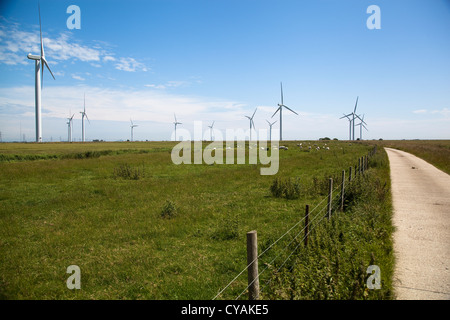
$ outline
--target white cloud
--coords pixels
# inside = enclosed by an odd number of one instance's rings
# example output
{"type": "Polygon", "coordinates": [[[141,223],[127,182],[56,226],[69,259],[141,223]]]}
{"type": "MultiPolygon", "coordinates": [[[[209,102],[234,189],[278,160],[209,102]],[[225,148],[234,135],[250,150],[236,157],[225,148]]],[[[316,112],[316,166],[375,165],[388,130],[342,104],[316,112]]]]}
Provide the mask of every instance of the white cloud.
{"type": "Polygon", "coordinates": [[[124,71],[132,72],[139,71],[147,71],[147,69],[145,65],[144,64],[137,61],[133,58],[120,58],[118,63],[116,63],[116,69],[124,71]]]}
{"type": "Polygon", "coordinates": [[[116,61],[116,59],[114,57],[110,56],[106,55],[108,56],[104,56],[103,59],[103,61],[107,62],[110,61],[116,61]]]}
{"type": "Polygon", "coordinates": [[[83,81],[86,79],[82,77],[81,76],[72,74],[72,78],[78,80],[83,81]]]}
{"type": "Polygon", "coordinates": [[[448,108],[444,108],[440,110],[434,110],[430,113],[437,114],[439,114],[445,117],[445,118],[449,118],[450,116],[450,110],[448,108]]]}
{"type": "Polygon", "coordinates": [[[413,113],[418,114],[422,114],[427,113],[427,110],[425,109],[421,109],[417,110],[414,110],[413,113]]]}
{"type": "MultiPolygon", "coordinates": [[[[100,67],[100,62],[106,62],[117,61],[108,50],[103,48],[98,41],[91,47],[81,43],[69,32],[63,32],[55,37],[49,37],[43,36],[43,40],[46,57],[49,62],[54,64],[60,61],[77,61],[88,62],[95,67],[100,67]]],[[[29,63],[27,57],[27,53],[40,54],[40,47],[39,30],[35,26],[33,31],[23,31],[19,23],[12,23],[0,17],[0,64],[13,65],[17,65],[21,64],[25,65],[29,63]]],[[[115,67],[117,69],[125,71],[147,71],[148,69],[144,64],[132,58],[126,57],[121,57],[115,67]]],[[[106,44],[102,43],[105,48],[109,46],[106,44]]]]}

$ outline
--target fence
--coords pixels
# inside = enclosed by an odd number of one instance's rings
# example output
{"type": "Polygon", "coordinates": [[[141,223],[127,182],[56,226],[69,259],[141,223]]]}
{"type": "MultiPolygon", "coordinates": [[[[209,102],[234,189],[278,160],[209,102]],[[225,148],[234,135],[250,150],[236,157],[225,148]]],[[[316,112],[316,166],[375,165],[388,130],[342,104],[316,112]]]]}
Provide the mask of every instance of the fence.
{"type": "Polygon", "coordinates": [[[274,262],[278,259],[287,251],[287,256],[275,272],[279,272],[301,245],[307,247],[310,234],[319,223],[324,219],[331,220],[333,212],[344,210],[345,192],[345,188],[355,179],[364,174],[369,167],[370,158],[374,156],[377,150],[376,145],[368,154],[362,157],[358,158],[358,164],[353,168],[349,166],[348,173],[348,182],[346,178],[345,170],[342,170],[342,177],[339,185],[333,187],[333,179],[329,178],[329,183],[328,194],[310,211],[310,205],[306,205],[304,216],[283,234],[264,249],[258,255],[257,231],[253,230],[247,233],[247,266],[240,272],[222,289],[218,293],[213,299],[214,300],[220,296],[247,271],[248,285],[237,295],[236,300],[247,292],[249,300],[255,300],[259,299],[260,294],[264,288],[270,285],[271,279],[265,282],[261,289],[260,282],[261,275],[272,266],[274,262]],[[259,262],[264,256],[268,256],[270,251],[274,252],[275,246],[288,236],[294,229],[297,233],[277,252],[273,253],[275,257],[271,257],[263,264],[264,268],[259,272],[259,262]]]}

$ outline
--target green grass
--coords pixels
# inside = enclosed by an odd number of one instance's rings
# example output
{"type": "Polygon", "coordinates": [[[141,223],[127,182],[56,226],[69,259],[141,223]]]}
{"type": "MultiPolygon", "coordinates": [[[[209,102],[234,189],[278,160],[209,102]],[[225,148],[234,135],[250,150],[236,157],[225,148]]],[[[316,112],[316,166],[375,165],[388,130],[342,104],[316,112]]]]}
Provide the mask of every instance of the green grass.
{"type": "Polygon", "coordinates": [[[263,299],[342,299],[346,300],[361,299],[393,299],[392,281],[394,261],[392,238],[393,229],[391,219],[391,202],[388,159],[386,153],[381,148],[370,161],[370,168],[363,175],[358,177],[347,186],[346,191],[345,203],[343,213],[339,209],[339,201],[335,202],[333,213],[330,220],[326,219],[318,220],[323,217],[324,213],[310,213],[314,217],[320,216],[308,227],[313,230],[309,233],[308,243],[306,247],[300,239],[295,239],[286,251],[285,255],[271,266],[270,285],[263,289],[263,299]],[[368,274],[366,272],[369,265],[376,265],[380,267],[381,283],[381,289],[377,290],[369,289],[367,285],[368,274]],[[287,260],[286,254],[293,251],[293,255],[287,260]]]}
{"type": "MultiPolygon", "coordinates": [[[[370,147],[363,144],[329,141],[330,150],[310,151],[296,147],[297,142],[285,142],[289,150],[280,150],[280,168],[277,176],[260,176],[260,165],[247,164],[235,165],[173,165],[169,153],[175,142],[0,144],[0,245],[0,297],[4,299],[211,299],[246,266],[246,232],[256,229],[262,247],[276,239],[295,223],[303,213],[305,204],[313,205],[321,200],[326,192],[326,180],[331,176],[339,178],[342,170],[355,165],[358,157],[368,153],[370,147]],[[300,183],[300,193],[297,199],[276,198],[272,195],[270,189],[275,177],[297,179],[300,183]],[[81,270],[81,290],[68,290],[66,268],[70,265],[78,265],[81,270]],[[175,208],[176,213],[168,218],[161,215],[167,207],[170,202],[175,208]]],[[[221,298],[233,298],[247,285],[245,276],[232,284],[221,298]]]]}
{"type": "Polygon", "coordinates": [[[399,149],[413,154],[421,158],[437,167],[448,174],[450,174],[450,140],[388,140],[384,141],[370,141],[371,144],[375,143],[380,146],[399,149]]]}

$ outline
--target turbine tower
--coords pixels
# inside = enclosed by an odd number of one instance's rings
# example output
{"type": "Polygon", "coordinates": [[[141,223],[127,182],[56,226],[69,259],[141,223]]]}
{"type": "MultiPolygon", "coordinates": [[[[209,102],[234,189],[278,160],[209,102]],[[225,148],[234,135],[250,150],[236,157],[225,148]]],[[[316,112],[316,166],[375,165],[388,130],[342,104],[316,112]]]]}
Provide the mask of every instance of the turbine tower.
{"type": "Polygon", "coordinates": [[[359,117],[358,118],[360,117],[356,115],[356,110],[359,97],[357,97],[355,105],[353,112],[346,115],[344,113],[344,116],[339,119],[341,119],[345,117],[350,120],[350,130],[351,132],[349,141],[350,140],[354,140],[355,136],[354,134],[355,128],[355,117],[359,117]]]}
{"type": "Polygon", "coordinates": [[[283,99],[283,90],[282,83],[280,83],[281,85],[281,104],[278,104],[278,108],[272,116],[272,119],[279,110],[280,118],[280,141],[282,141],[282,111],[283,107],[287,109],[297,115],[298,115],[297,113],[285,105],[284,106],[283,99]]]}
{"type": "Polygon", "coordinates": [[[134,125],[130,117],[131,126],[130,124],[131,132],[131,143],[133,140],[133,131],[134,127],[136,127],[139,125],[134,125]]]}
{"type": "Polygon", "coordinates": [[[356,125],[356,126],[360,126],[360,138],[358,139],[362,140],[362,128],[363,128],[367,131],[368,131],[367,127],[365,125],[366,123],[364,121],[364,116],[363,114],[361,119],[359,116],[357,116],[360,120],[361,122],[357,124],[356,125]]]}
{"type": "Polygon", "coordinates": [[[90,122],[88,118],[87,114],[85,110],[85,94],[84,96],[84,110],[81,112],[80,112],[82,115],[82,142],[85,142],[85,129],[84,122],[84,118],[85,116],[89,123],[90,123],[90,122]]]}
{"type": "Polygon", "coordinates": [[[68,122],[67,121],[68,127],[68,142],[72,142],[72,124],[73,118],[75,114],[74,114],[69,118],[67,118],[68,122]]]}
{"type": "Polygon", "coordinates": [[[269,138],[271,142],[272,140],[271,136],[272,130],[273,123],[274,125],[277,121],[277,120],[272,123],[271,123],[267,120],[266,120],[269,125],[270,129],[270,131],[269,138]]]}
{"type": "Polygon", "coordinates": [[[52,76],[54,80],[55,78],[45,58],[43,41],[42,36],[40,9],[39,2],[38,5],[39,20],[40,30],[40,56],[29,53],[26,57],[31,60],[35,60],[35,111],[36,133],[36,142],[42,142],[42,128],[41,105],[41,93],[43,81],[43,77],[44,65],[45,65],[52,76]]]}
{"type": "Polygon", "coordinates": [[[215,121],[213,121],[211,126],[207,126],[211,129],[210,130],[211,141],[213,141],[213,128],[215,121]]]}
{"type": "Polygon", "coordinates": [[[175,131],[175,141],[177,141],[177,137],[176,132],[177,125],[182,124],[182,123],[177,121],[175,113],[174,114],[175,123],[174,121],[175,131]]]}
{"type": "Polygon", "coordinates": [[[250,123],[250,140],[248,141],[252,141],[251,140],[252,126],[255,130],[255,124],[254,126],[253,118],[257,110],[257,108],[256,108],[252,116],[251,117],[247,116],[244,117],[247,117],[249,119],[250,123]]]}

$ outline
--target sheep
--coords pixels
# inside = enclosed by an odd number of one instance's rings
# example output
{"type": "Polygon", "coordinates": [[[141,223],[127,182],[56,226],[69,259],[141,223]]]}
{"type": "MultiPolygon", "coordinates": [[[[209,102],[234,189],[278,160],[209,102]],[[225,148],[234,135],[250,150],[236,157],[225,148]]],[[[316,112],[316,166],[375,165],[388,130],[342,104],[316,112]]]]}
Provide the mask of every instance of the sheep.
{"type": "Polygon", "coordinates": [[[288,147],[284,146],[280,146],[279,149],[288,150],[288,147]]]}

